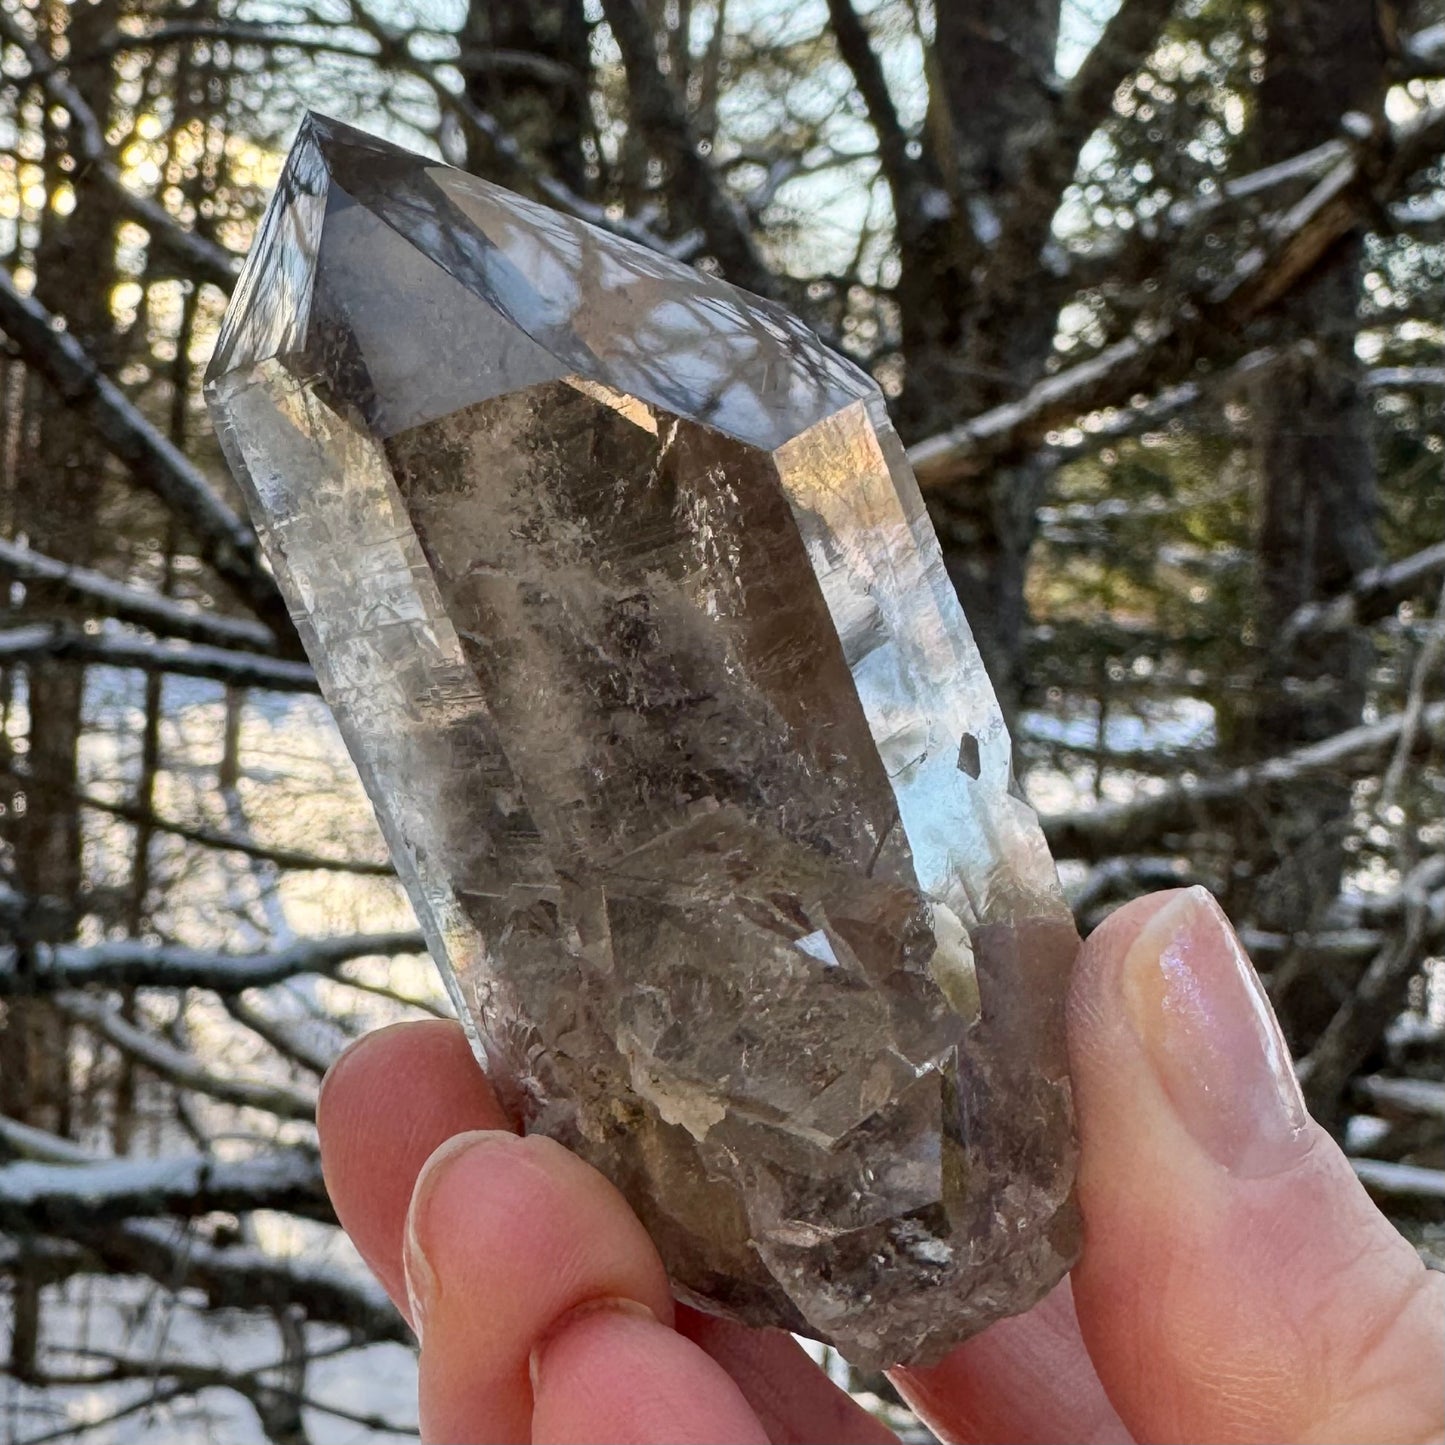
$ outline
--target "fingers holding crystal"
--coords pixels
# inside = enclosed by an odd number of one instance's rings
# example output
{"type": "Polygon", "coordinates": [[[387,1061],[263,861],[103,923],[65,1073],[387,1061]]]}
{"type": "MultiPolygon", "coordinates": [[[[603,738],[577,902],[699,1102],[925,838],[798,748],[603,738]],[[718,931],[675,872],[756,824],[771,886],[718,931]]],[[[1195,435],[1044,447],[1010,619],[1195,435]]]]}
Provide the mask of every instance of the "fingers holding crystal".
{"type": "Polygon", "coordinates": [[[677,1309],[677,1330],[708,1353],[736,1381],[748,1403],[773,1439],[794,1442],[824,1442],[828,1445],[896,1445],[897,1436],[836,1385],[787,1332],[779,1329],[755,1329],[680,1305],[677,1309]]]}
{"type": "Polygon", "coordinates": [[[550,1139],[491,1131],[457,1136],[435,1153],[417,1182],[407,1220],[404,1260],[412,1317],[421,1339],[420,1388],[422,1435],[433,1442],[530,1439],[532,1403],[530,1360],[534,1349],[569,1311],[599,1300],[626,1301],[670,1326],[673,1309],[667,1278],[651,1241],[621,1195],[596,1171],[550,1139]]]}
{"type": "Polygon", "coordinates": [[[360,1253],[400,1310],[408,1310],[402,1263],[403,1230],[414,1185],[429,1156],[451,1136],[471,1130],[508,1128],[508,1122],[459,1025],[440,1020],[399,1024],[368,1034],[343,1053],[327,1074],[318,1103],[317,1118],[325,1180],[337,1216],[360,1253]]]}
{"type": "Polygon", "coordinates": [[[621,1440],[668,1445],[766,1445],[770,1438],[731,1378],[697,1345],[657,1321],[644,1307],[628,1300],[590,1301],[556,1322],[532,1351],[531,1372],[534,1400],[532,1427],[534,1444],[621,1440]]]}
{"type": "Polygon", "coordinates": [[[1084,1251],[1072,1277],[1082,1335],[1113,1404],[1137,1438],[1153,1440],[1426,1440],[1445,1431],[1440,1381],[1445,1371],[1445,1279],[1428,1275],[1415,1253],[1371,1204],[1335,1143],[1306,1115],[1281,1037],[1258,980],[1223,914],[1203,890],[1191,889],[1128,905],[1092,936],[1081,954],[1071,1004],[1070,1045],[1082,1146],[1079,1188],[1085,1223],[1084,1251]]]}
{"type": "Polygon", "coordinates": [[[889,1377],[923,1420],[949,1445],[1003,1440],[1040,1445],[1065,1439],[1087,1445],[1127,1445],[1131,1437],[1108,1400],[1082,1341],[1068,1280],[1026,1314],[1000,1321],[948,1354],[936,1367],[892,1370],[889,1377]]]}

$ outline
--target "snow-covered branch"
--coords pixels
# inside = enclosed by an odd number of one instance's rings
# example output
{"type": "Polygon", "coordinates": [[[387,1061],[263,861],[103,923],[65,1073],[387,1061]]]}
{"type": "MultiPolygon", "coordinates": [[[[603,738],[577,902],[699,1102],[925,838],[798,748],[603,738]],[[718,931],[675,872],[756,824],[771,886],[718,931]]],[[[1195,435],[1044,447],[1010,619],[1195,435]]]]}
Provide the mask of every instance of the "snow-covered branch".
{"type": "Polygon", "coordinates": [[[268,1208],[326,1221],[334,1219],[323,1184],[319,1159],[308,1150],[275,1150],[246,1160],[226,1161],[203,1155],[151,1158],[115,1158],[82,1163],[45,1163],[25,1161],[0,1166],[0,1229],[8,1232],[69,1234],[77,1228],[101,1225],[122,1219],[162,1215],[193,1217],[215,1210],[235,1213],[268,1208]]]}
{"type": "Polygon", "coordinates": [[[315,1112],[315,1094],[283,1083],[267,1083],[209,1069],[194,1055],[163,1040],[124,1018],[119,1011],[93,996],[76,992],[59,992],[52,997],[55,1005],[68,1017],[87,1026],[117,1049],[174,1085],[235,1106],[253,1108],[283,1119],[311,1121],[315,1112]]]}
{"type": "Polygon", "coordinates": [[[318,685],[308,663],[206,645],[153,642],[115,632],[91,633],[60,624],[37,623],[0,631],[0,664],[47,658],[138,669],[147,673],[184,675],[217,681],[233,687],[251,687],[280,692],[317,692],[318,685]]]}
{"type": "Polygon", "coordinates": [[[281,1258],[249,1247],[221,1247],[210,1242],[198,1232],[184,1233],[164,1221],[136,1220],[117,1225],[76,1229],[73,1238],[59,1240],[40,1238],[9,1246],[0,1238],[0,1270],[15,1266],[22,1257],[59,1277],[100,1267],[111,1274],[135,1274],[155,1280],[170,1290],[195,1289],[203,1293],[211,1307],[282,1312],[299,1307],[311,1322],[344,1325],[368,1339],[412,1343],[411,1333],[378,1284],[337,1267],[298,1258],[281,1258]]]}
{"type": "Polygon", "coordinates": [[[75,989],[89,985],[120,987],[201,987],[226,995],[266,986],[303,974],[334,975],[343,963],[366,957],[391,957],[424,952],[426,945],[419,931],[306,938],[277,951],[238,954],[153,944],[125,938],[92,945],[61,945],[37,948],[30,969],[22,973],[14,951],[0,951],[0,997],[26,992],[75,989]]]}
{"type": "Polygon", "coordinates": [[[1445,1171],[1415,1165],[1365,1158],[1353,1158],[1350,1162],[1356,1174],[1373,1196],[1393,1198],[1419,1198],[1445,1201],[1445,1171]]]}
{"type": "Polygon", "coordinates": [[[1445,1082],[1429,1079],[1369,1075],[1355,1081],[1354,1090],[1383,1117],[1406,1117],[1429,1118],[1445,1123],[1445,1082]]]}
{"type": "Polygon", "coordinates": [[[93,430],[99,441],[195,535],[202,558],[237,592],[286,649],[300,650],[275,582],[263,566],[255,537],[249,526],[229,508],[198,468],[134,406],[125,393],[102,372],[78,341],[58,326],[56,320],[35,298],[22,295],[6,269],[0,267],[0,326],[28,365],[52,387],[62,402],[93,430]]]}
{"type": "Polygon", "coordinates": [[[1445,541],[1426,548],[1394,563],[1369,569],[1356,577],[1348,590],[1327,601],[1309,603],[1296,610],[1283,629],[1285,642],[1306,634],[1342,631],[1363,623],[1373,622],[1392,613],[1400,603],[1418,594],[1445,574],[1445,541]]]}
{"type": "MultiPolygon", "coordinates": [[[[1276,758],[1231,770],[1216,778],[1182,779],[1151,795],[1089,809],[1047,816],[1042,820],[1048,840],[1058,856],[1091,860],[1147,849],[1168,833],[1189,831],[1267,787],[1293,784],[1320,775],[1353,775],[1379,765],[1401,735],[1405,715],[1396,714],[1372,724],[1366,724],[1276,758]]],[[[1445,739],[1445,705],[1444,701],[1423,709],[1417,744],[1445,739]]]]}
{"type": "Polygon", "coordinates": [[[1334,245],[1390,200],[1405,182],[1445,146],[1445,107],[1436,107],[1402,126],[1388,138],[1388,160],[1381,164],[1365,147],[1350,151],[1317,182],[1306,196],[1273,222],[1260,246],[1243,257],[1227,285],[1206,293],[1170,297],[1168,309],[1087,360],[1043,379],[1021,396],[914,445],[908,452],[921,486],[940,486],[980,472],[995,458],[1037,443],[1049,430],[1072,423],[1078,416],[1178,380],[1193,364],[1199,345],[1208,337],[1235,332],[1282,300],[1334,245]]]}
{"type": "Polygon", "coordinates": [[[136,589],[98,572],[54,559],[0,537],[0,573],[23,582],[44,581],[96,617],[108,617],[145,628],[156,635],[228,649],[268,652],[275,648],[276,640],[271,632],[254,620],[198,611],[168,598],[136,589]]]}

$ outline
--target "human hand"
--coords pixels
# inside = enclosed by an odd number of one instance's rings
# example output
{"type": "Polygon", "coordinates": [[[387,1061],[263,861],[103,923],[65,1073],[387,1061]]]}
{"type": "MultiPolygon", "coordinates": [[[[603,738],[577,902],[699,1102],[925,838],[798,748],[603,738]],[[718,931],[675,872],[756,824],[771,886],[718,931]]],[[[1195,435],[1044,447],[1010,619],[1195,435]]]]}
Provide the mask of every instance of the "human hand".
{"type": "MultiPolygon", "coordinates": [[[[1028,1314],[998,1323],[930,1369],[892,1371],[894,1384],[945,1441],[1423,1442],[1445,1440],[1445,1286],[1372,1205],[1337,1146],[1307,1115],[1259,983],[1217,905],[1195,888],[1139,900],[1119,910],[1084,944],[1070,1001],[1069,1036],[1082,1147],[1078,1190],[1085,1220],[1084,1252],[1069,1281],[1028,1314]]],[[[514,1136],[457,1026],[438,1022],[384,1028],[350,1049],[329,1073],[318,1109],[325,1177],[343,1227],[419,1335],[422,1437],[430,1441],[822,1442],[867,1445],[895,1438],[832,1384],[786,1333],[745,1329],[674,1304],[655,1248],[620,1195],[599,1173],[548,1139],[514,1136]]]]}

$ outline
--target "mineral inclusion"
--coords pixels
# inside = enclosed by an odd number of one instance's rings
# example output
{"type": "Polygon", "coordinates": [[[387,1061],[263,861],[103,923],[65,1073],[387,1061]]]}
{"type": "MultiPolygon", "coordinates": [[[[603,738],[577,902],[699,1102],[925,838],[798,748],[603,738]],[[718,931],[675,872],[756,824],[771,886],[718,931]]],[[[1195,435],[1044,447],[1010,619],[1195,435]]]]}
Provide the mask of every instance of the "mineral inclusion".
{"type": "Polygon", "coordinates": [[[1063,1001],[1077,939],[1036,819],[1012,781],[1010,740],[876,384],[774,304],[465,174],[314,115],[303,126],[236,292],[206,379],[221,440],[464,1023],[520,1123],[564,1142],[617,1183],[650,1230],[682,1298],[738,1320],[811,1334],[863,1366],[930,1359],[998,1317],[1027,1308],[1061,1277],[1077,1250],[1073,1131],[1063,1035],[1063,1001]]]}

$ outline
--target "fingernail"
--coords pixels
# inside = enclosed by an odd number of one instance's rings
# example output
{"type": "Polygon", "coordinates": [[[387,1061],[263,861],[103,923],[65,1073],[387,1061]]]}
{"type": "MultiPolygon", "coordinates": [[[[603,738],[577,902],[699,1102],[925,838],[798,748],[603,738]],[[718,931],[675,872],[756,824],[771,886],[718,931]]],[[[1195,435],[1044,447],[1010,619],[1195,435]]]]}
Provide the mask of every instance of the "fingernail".
{"type": "Polygon", "coordinates": [[[1307,1113],[1285,1043],[1258,977],[1223,912],[1207,890],[1193,886],[1151,918],[1126,955],[1123,972],[1124,1009],[1179,1119],[1199,1144],[1226,1169],[1242,1177],[1263,1177],[1280,1172],[1301,1158],[1311,1145],[1307,1113]]]}
{"type": "Polygon", "coordinates": [[[412,1326],[419,1343],[423,1341],[426,1318],[440,1293],[439,1275],[428,1256],[423,1241],[430,1238],[427,1220],[430,1204],[443,1179],[461,1155],[483,1148],[518,1143],[517,1137],[502,1131],[476,1131],[455,1136],[438,1147],[424,1165],[413,1191],[405,1222],[402,1253],[403,1274],[412,1326]]]}
{"type": "Polygon", "coordinates": [[[529,1366],[532,1388],[534,1396],[539,1392],[543,1377],[545,1357],[553,1342],[580,1320],[601,1313],[611,1313],[642,1318],[654,1324],[661,1324],[654,1312],[641,1302],[623,1297],[603,1297],[587,1301],[565,1312],[545,1331],[531,1351],[529,1366]]]}

